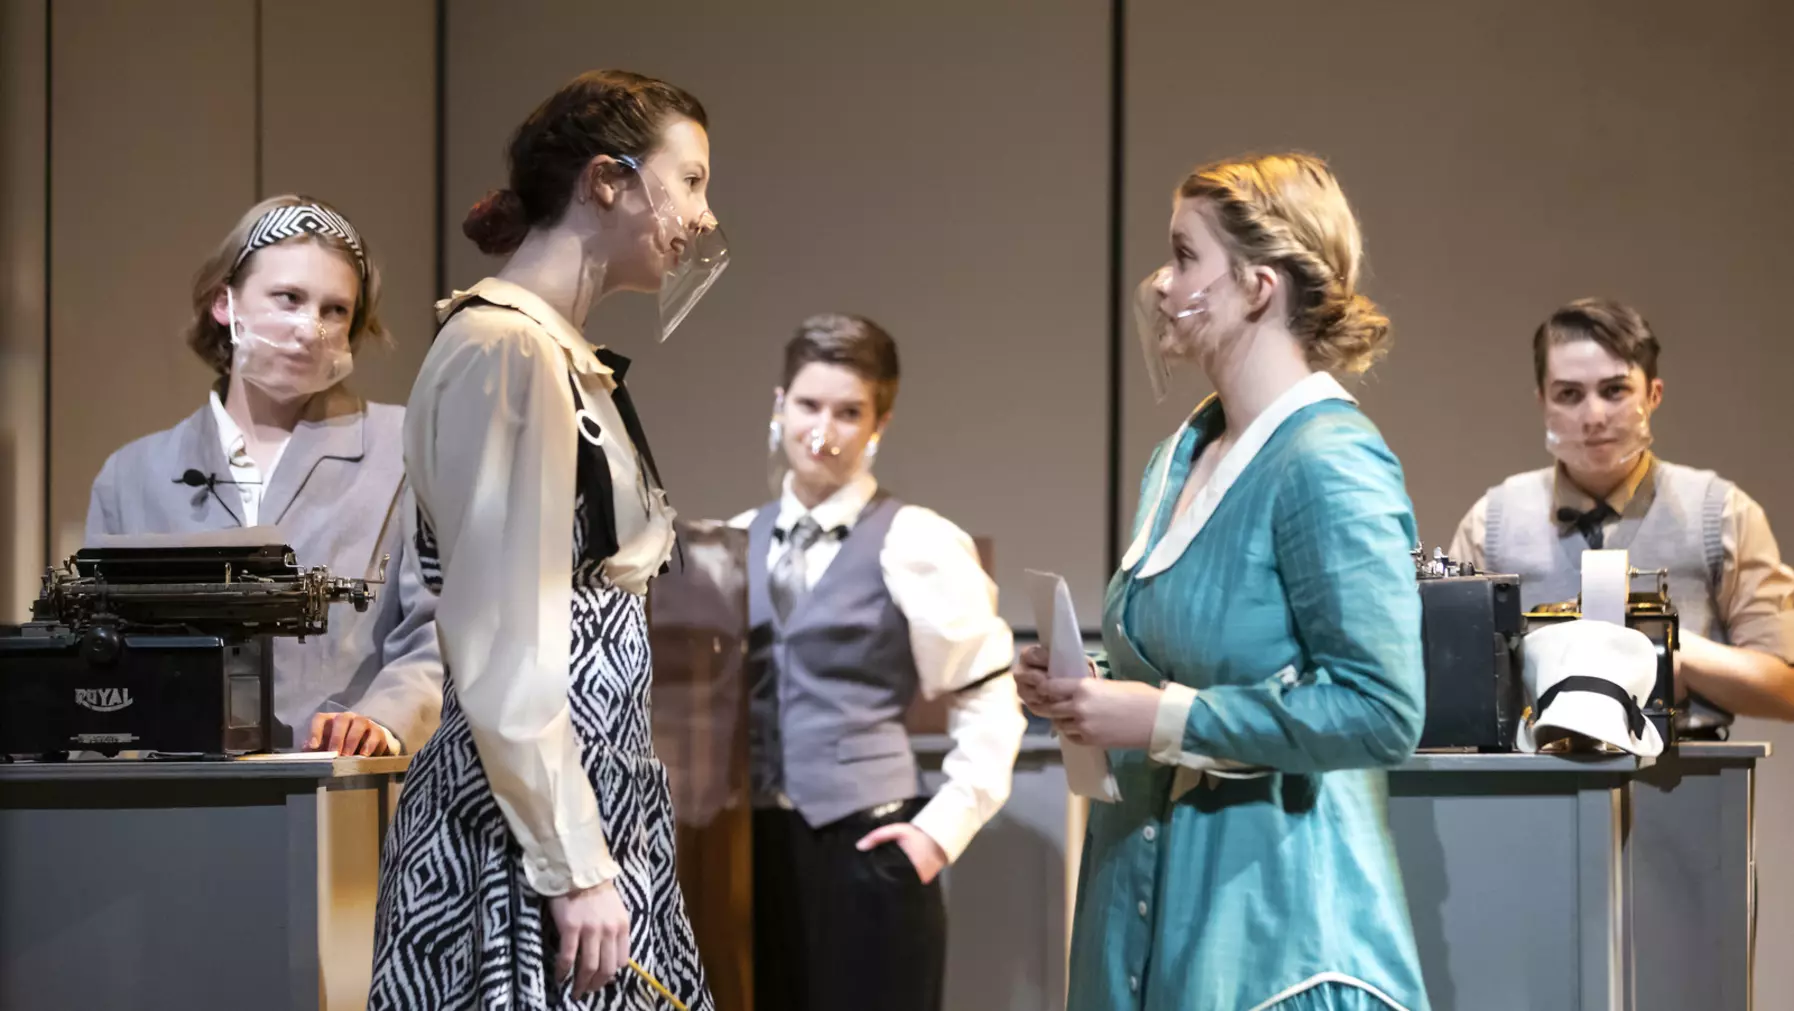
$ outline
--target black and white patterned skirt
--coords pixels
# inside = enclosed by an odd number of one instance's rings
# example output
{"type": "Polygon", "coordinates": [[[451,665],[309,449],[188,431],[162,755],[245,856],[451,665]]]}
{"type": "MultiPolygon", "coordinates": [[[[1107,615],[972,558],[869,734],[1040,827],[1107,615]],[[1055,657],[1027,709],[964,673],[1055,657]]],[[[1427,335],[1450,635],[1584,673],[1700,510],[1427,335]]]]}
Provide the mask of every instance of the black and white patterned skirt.
{"type": "MultiPolygon", "coordinates": [[[[546,902],[529,887],[522,868],[522,852],[497,806],[455,694],[451,670],[446,680],[441,725],[410,766],[382,860],[370,1011],[580,1009],[584,1011],[666,1011],[672,1006],[627,967],[609,985],[580,1001],[572,998],[570,984],[555,979],[554,963],[558,942],[546,902]]],[[[649,646],[643,599],[604,583],[595,562],[585,561],[574,572],[570,703],[586,772],[595,788],[607,842],[623,873],[617,884],[630,917],[630,956],[695,1011],[714,1011],[676,877],[673,812],[666,771],[652,752],[649,719],[649,646]]]]}

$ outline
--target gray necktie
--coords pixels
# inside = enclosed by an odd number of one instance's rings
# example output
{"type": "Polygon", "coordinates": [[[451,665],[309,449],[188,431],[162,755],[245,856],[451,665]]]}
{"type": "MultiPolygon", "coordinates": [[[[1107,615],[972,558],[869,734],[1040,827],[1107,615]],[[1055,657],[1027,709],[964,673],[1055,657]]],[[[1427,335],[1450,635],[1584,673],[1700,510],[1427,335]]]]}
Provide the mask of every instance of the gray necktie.
{"type": "Polygon", "coordinates": [[[770,573],[770,593],[772,603],[781,623],[787,620],[797,604],[809,592],[805,553],[821,536],[821,528],[811,516],[805,516],[796,523],[786,538],[786,549],[770,573]]]}
{"type": "MultiPolygon", "coordinates": [[[[755,806],[788,806],[789,802],[783,799],[783,752],[776,668],[769,664],[751,690],[757,723],[762,729],[750,766],[755,806]]],[[[769,573],[769,594],[780,625],[785,623],[797,604],[808,592],[805,551],[821,537],[821,528],[812,517],[804,516],[785,537],[786,548],[769,573]]]]}

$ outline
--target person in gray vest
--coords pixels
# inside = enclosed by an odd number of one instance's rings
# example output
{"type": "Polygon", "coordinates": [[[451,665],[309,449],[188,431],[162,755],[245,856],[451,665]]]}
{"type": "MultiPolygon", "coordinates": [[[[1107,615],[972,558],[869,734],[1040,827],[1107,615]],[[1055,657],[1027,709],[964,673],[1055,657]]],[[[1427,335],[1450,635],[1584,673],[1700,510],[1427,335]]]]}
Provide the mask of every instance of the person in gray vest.
{"type": "Polygon", "coordinates": [[[218,375],[207,404],[173,428],[135,440],[109,457],[92,486],[86,531],[89,542],[106,535],[180,534],[262,525],[291,547],[300,566],[326,566],[336,576],[378,579],[381,558],[389,561],[375,604],[362,614],[344,603],[330,608],[328,635],[274,643],[274,705],[277,745],[368,756],[417,750],[440,720],[442,668],[430,595],[407,534],[414,513],[402,461],[403,407],[368,402],[345,388],[355,350],[365,339],[385,337],[378,315],[380,276],[358,232],[337,210],[314,198],[290,195],[265,200],[248,211],[195,277],[188,344],[218,375]]]}
{"type": "Polygon", "coordinates": [[[896,343],[879,325],[860,317],[827,313],[805,320],[788,346],[768,442],[781,497],[731,522],[749,529],[749,687],[753,829],[755,1006],[786,1011],[931,1011],[942,1006],[946,922],[938,875],[1006,801],[1025,724],[1012,675],[1013,642],[971,538],[932,510],[902,503],[881,489],[870,471],[897,394],[899,371],[896,343]],[[917,696],[947,699],[953,749],[943,762],[947,783],[925,800],[903,718],[917,696]]]}
{"type": "Polygon", "coordinates": [[[1794,721],[1794,572],[1783,562],[1762,507],[1737,486],[1712,472],[1662,461],[1651,452],[1650,418],[1662,401],[1665,386],[1658,374],[1659,342],[1646,320],[1631,307],[1606,299],[1581,299],[1556,311],[1533,335],[1534,370],[1554,467],[1516,475],[1488,491],[1462,520],[1449,552],[1485,570],[1520,575],[1524,607],[1575,599],[1580,589],[1580,556],[1585,549],[1625,549],[1635,569],[1666,569],[1682,632],[1676,671],[1680,692],[1687,700],[1681,725],[1688,734],[1717,733],[1737,714],[1794,721]]]}

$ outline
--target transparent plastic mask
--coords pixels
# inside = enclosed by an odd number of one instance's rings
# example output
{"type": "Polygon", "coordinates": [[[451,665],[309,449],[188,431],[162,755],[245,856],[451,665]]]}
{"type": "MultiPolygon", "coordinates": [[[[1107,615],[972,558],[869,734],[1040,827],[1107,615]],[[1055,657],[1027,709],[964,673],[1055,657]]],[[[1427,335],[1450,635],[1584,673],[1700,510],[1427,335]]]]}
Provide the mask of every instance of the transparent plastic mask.
{"type": "Polygon", "coordinates": [[[1225,272],[1173,306],[1165,305],[1172,271],[1168,263],[1147,275],[1136,287],[1133,302],[1135,329],[1156,401],[1162,403],[1171,392],[1173,375],[1172,364],[1165,351],[1180,339],[1179,332],[1187,333],[1201,326],[1210,312],[1212,290],[1228,276],[1225,272]]]}
{"type": "Polygon", "coordinates": [[[1633,399],[1617,405],[1592,397],[1575,405],[1547,404],[1546,415],[1546,450],[1573,472],[1585,474],[1608,474],[1629,470],[1652,445],[1649,412],[1642,401],[1633,399]]]}
{"type": "MultiPolygon", "coordinates": [[[[813,420],[798,432],[800,452],[817,462],[836,461],[851,452],[854,431],[851,424],[842,425],[831,417],[813,420]]],[[[791,469],[785,442],[787,420],[785,412],[785,398],[783,392],[776,394],[768,431],[767,451],[769,482],[775,494],[782,490],[784,479],[791,469]]],[[[854,473],[870,471],[876,461],[882,437],[882,431],[874,431],[851,468],[854,473]]]]}
{"type": "Polygon", "coordinates": [[[660,324],[659,339],[664,342],[683,321],[730,264],[727,240],[714,214],[691,198],[681,199],[651,170],[634,159],[619,159],[634,170],[642,181],[648,204],[656,220],[658,232],[656,246],[667,259],[659,294],[660,324]]]}
{"type": "Polygon", "coordinates": [[[328,320],[310,310],[258,309],[239,312],[231,289],[227,287],[227,307],[233,351],[232,372],[278,399],[291,400],[313,395],[340,383],[352,373],[354,365],[349,338],[349,320],[328,320]]]}

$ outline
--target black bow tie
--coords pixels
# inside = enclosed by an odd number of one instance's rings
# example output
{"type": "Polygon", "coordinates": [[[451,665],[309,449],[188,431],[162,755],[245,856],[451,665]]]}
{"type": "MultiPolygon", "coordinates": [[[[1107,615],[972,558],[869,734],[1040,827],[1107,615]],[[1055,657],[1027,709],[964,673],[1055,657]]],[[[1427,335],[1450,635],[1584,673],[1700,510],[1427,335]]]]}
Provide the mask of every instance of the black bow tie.
{"type": "Polygon", "coordinates": [[[1570,507],[1561,507],[1555,515],[1560,523],[1571,525],[1584,537],[1590,549],[1601,550],[1604,544],[1604,533],[1603,526],[1606,521],[1619,515],[1607,502],[1603,501],[1586,511],[1580,511],[1570,507]]]}
{"type": "MultiPolygon", "coordinates": [[[[827,539],[844,540],[850,532],[850,528],[844,525],[821,531],[818,540],[827,539]]],[[[775,541],[779,543],[785,542],[789,536],[788,530],[775,527],[773,532],[775,541]]]]}

